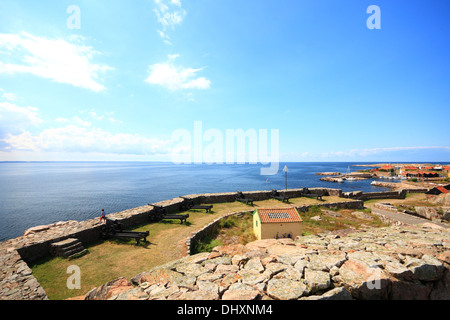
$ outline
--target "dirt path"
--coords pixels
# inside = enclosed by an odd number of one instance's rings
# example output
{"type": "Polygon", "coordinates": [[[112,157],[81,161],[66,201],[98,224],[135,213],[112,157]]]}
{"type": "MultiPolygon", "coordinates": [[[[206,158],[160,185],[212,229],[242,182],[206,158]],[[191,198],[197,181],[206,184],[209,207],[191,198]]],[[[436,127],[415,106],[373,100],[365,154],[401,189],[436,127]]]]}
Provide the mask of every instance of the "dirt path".
{"type": "Polygon", "coordinates": [[[428,223],[429,224],[434,224],[441,227],[448,228],[450,227],[450,226],[446,224],[428,220],[429,219],[422,218],[407,214],[402,213],[398,213],[377,208],[372,208],[372,212],[383,215],[390,219],[394,220],[407,224],[412,225],[428,223]]]}

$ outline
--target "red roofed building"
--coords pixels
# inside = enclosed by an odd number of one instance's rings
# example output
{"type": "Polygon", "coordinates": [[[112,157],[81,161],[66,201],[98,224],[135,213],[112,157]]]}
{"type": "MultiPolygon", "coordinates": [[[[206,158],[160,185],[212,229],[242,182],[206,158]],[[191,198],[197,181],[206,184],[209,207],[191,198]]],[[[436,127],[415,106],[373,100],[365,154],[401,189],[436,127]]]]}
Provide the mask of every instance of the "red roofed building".
{"type": "Polygon", "coordinates": [[[380,170],[393,171],[395,169],[394,166],[388,165],[383,165],[380,169],[380,170]]]}
{"type": "Polygon", "coordinates": [[[445,194],[449,193],[450,185],[450,184],[448,185],[442,186],[438,186],[431,189],[427,192],[426,191],[426,195],[434,195],[445,194]]]}
{"type": "Polygon", "coordinates": [[[402,176],[403,175],[407,177],[417,177],[432,178],[439,177],[439,174],[435,172],[421,171],[408,171],[406,172],[402,172],[402,176]]]}
{"type": "Polygon", "coordinates": [[[259,208],[254,211],[253,216],[253,226],[254,232],[258,240],[265,239],[291,238],[293,239],[298,236],[302,236],[302,220],[297,210],[293,207],[286,207],[284,208],[259,208]]]}

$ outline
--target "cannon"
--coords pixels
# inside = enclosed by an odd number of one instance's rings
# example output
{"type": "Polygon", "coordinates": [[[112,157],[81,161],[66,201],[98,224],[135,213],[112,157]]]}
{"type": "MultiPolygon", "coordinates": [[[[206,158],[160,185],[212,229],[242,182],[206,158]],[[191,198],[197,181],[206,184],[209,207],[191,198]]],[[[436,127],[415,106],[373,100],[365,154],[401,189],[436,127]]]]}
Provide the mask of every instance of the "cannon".
{"type": "Polygon", "coordinates": [[[322,197],[326,195],[326,192],[322,190],[315,190],[314,194],[313,192],[312,192],[307,188],[303,187],[301,192],[301,196],[310,197],[316,197],[317,200],[323,200],[322,197]]]}
{"type": "Polygon", "coordinates": [[[247,199],[241,191],[237,191],[236,198],[235,196],[236,201],[242,202],[247,204],[247,205],[249,204],[253,206],[253,201],[255,200],[248,198],[247,199]]]}
{"type": "Polygon", "coordinates": [[[179,196],[183,199],[183,201],[179,207],[180,211],[185,211],[193,209],[196,210],[201,210],[203,209],[207,211],[205,212],[211,212],[211,210],[213,207],[213,205],[195,205],[193,199],[191,199],[179,196]]]}
{"type": "Polygon", "coordinates": [[[123,230],[123,225],[116,220],[111,219],[105,218],[106,223],[101,227],[100,234],[103,239],[114,238],[136,239],[136,245],[139,245],[141,238],[145,242],[147,241],[146,238],[149,234],[149,231],[143,232],[139,232],[133,231],[123,230]]]}
{"type": "Polygon", "coordinates": [[[284,194],[280,194],[277,190],[273,189],[271,189],[271,198],[279,200],[283,202],[287,202],[288,203],[290,198],[288,197],[284,194]]]}
{"type": "Polygon", "coordinates": [[[187,219],[189,216],[189,214],[168,214],[165,208],[164,208],[160,206],[154,206],[154,208],[149,214],[149,220],[152,221],[159,221],[163,219],[179,219],[181,224],[187,221],[187,219]]]}

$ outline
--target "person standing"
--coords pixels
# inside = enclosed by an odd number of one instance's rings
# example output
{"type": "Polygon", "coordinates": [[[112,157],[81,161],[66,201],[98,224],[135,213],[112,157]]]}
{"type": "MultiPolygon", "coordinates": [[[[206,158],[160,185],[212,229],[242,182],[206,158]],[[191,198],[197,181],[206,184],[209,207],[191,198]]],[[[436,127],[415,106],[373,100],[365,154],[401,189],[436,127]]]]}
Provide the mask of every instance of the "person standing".
{"type": "Polygon", "coordinates": [[[102,222],[103,218],[106,222],[105,210],[103,208],[102,211],[100,219],[100,222],[102,222]]]}

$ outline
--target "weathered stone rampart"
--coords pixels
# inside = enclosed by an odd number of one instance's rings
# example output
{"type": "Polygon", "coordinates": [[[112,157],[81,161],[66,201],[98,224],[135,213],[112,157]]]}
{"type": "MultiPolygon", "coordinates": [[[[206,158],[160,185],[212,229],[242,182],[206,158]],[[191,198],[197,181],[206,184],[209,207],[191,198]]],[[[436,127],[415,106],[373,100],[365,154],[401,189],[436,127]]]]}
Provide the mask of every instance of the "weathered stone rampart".
{"type": "MultiPolygon", "coordinates": [[[[99,219],[92,219],[84,221],[68,221],[60,222],[47,226],[40,226],[29,229],[25,236],[0,242],[0,299],[42,299],[46,297],[44,290],[39,286],[37,280],[32,276],[31,271],[26,270],[27,263],[31,263],[50,255],[50,244],[70,238],[77,238],[83,245],[87,245],[100,239],[100,226],[99,219]]],[[[176,212],[183,200],[179,197],[108,215],[108,217],[119,221],[127,228],[140,224],[148,222],[148,216],[153,209],[154,205],[161,206],[169,213],[176,212]]],[[[235,201],[235,192],[221,193],[189,195],[184,197],[193,199],[195,203],[210,203],[231,202],[235,201]]],[[[243,193],[256,201],[270,199],[271,191],[251,191],[243,193]]],[[[330,204],[326,203],[320,206],[342,206],[354,209],[363,208],[363,201],[358,200],[354,201],[330,204]]],[[[326,188],[309,188],[313,192],[319,190],[330,196],[342,196],[342,190],[326,188]]],[[[279,191],[290,197],[297,197],[301,195],[302,189],[289,189],[279,191]]],[[[298,207],[300,211],[307,210],[307,207],[298,207]]]]}

